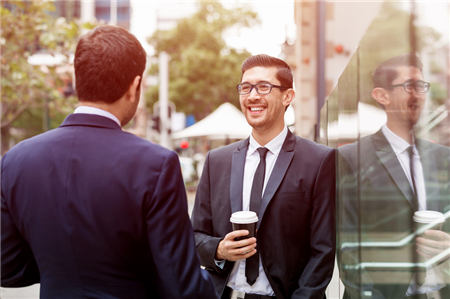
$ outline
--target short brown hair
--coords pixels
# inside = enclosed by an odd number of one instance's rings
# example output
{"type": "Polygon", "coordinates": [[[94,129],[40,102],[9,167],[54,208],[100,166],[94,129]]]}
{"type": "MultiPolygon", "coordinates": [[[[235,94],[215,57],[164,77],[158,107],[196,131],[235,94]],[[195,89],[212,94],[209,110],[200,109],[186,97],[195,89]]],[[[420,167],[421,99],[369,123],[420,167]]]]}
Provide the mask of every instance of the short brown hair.
{"type": "Polygon", "coordinates": [[[264,54],[258,54],[260,55],[255,55],[248,58],[243,62],[241,70],[241,80],[243,75],[247,70],[257,66],[264,67],[276,67],[278,70],[276,76],[276,78],[280,81],[280,85],[287,89],[293,87],[293,77],[291,69],[288,64],[284,61],[280,59],[264,54]]]}
{"type": "Polygon", "coordinates": [[[389,59],[381,63],[375,70],[372,76],[373,88],[380,87],[390,90],[393,81],[397,78],[398,74],[396,68],[403,66],[410,66],[415,67],[421,71],[423,67],[422,63],[417,55],[413,54],[403,54],[405,55],[396,56],[389,59]]]}
{"type": "Polygon", "coordinates": [[[102,25],[82,36],[77,45],[74,59],[76,91],[80,100],[95,102],[101,102],[112,103],[122,97],[129,88],[136,76],[142,76],[145,69],[146,59],[146,53],[136,37],[123,28],[116,26],[106,25],[102,25]]]}

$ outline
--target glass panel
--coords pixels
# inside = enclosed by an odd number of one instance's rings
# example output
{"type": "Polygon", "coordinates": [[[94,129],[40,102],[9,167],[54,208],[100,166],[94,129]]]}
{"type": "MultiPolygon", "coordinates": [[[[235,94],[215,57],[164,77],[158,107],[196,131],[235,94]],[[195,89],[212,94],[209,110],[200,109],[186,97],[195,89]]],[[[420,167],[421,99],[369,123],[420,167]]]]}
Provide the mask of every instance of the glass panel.
{"type": "MultiPolygon", "coordinates": [[[[419,295],[431,298],[450,298],[450,161],[450,124],[449,113],[450,99],[449,18],[450,4],[446,2],[435,3],[386,1],[374,9],[375,13],[348,60],[338,79],[321,112],[321,142],[338,148],[337,171],[337,256],[340,278],[344,285],[346,298],[400,298],[419,295]],[[430,90],[410,90],[401,85],[408,80],[431,82],[430,90]],[[417,216],[417,211],[434,211],[422,218],[417,216]],[[421,219],[426,223],[429,215],[435,221],[429,224],[417,222],[421,219]],[[410,145],[415,145],[412,154],[407,150],[410,145]]],[[[367,8],[360,4],[340,3],[334,2],[331,19],[337,26],[349,23],[348,19],[342,18],[342,8],[346,7],[354,15],[367,12],[367,8]]],[[[327,40],[337,40],[332,28],[328,25],[327,40]]],[[[327,57],[327,68],[336,67],[336,62],[327,57]]],[[[356,17],[352,26],[356,27],[365,25],[356,17]]],[[[334,51],[341,53],[345,47],[341,46],[334,51]]]]}

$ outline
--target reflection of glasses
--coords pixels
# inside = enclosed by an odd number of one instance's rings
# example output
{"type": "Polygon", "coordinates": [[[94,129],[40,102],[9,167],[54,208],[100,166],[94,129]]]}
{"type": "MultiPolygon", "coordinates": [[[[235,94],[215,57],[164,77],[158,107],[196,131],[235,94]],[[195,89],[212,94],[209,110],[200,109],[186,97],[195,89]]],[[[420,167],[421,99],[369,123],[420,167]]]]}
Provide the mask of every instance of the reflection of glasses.
{"type": "Polygon", "coordinates": [[[273,87],[274,87],[278,88],[282,90],[284,89],[288,89],[288,87],[282,87],[284,86],[275,85],[267,82],[263,82],[261,83],[254,84],[246,83],[242,83],[237,85],[237,89],[239,94],[242,95],[248,94],[255,88],[257,93],[261,95],[269,94],[271,91],[273,87]]]}
{"type": "Polygon", "coordinates": [[[425,93],[429,90],[430,86],[430,83],[420,80],[415,81],[413,80],[408,80],[403,83],[394,85],[391,85],[391,87],[397,87],[402,86],[406,93],[411,93],[414,91],[418,93],[425,93]]]}

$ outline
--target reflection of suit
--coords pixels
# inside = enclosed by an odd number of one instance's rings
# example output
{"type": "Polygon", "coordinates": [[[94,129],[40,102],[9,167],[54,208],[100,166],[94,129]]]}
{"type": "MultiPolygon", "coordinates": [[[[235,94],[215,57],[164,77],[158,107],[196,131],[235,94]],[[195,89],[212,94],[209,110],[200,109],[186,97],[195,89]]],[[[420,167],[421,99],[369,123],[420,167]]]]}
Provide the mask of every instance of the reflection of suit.
{"type": "Polygon", "coordinates": [[[2,160],[1,201],[1,250],[2,256],[1,281],[3,287],[16,287],[41,282],[41,298],[185,298],[210,298],[215,293],[212,284],[203,277],[195,250],[193,234],[187,211],[186,195],[176,154],[121,130],[115,122],[102,116],[85,114],[71,114],[60,127],[20,143],[6,154],[2,160]]]}
{"type": "MultiPolygon", "coordinates": [[[[346,288],[344,297],[361,298],[401,298],[405,296],[412,277],[411,269],[406,270],[381,268],[377,269],[350,269],[350,267],[361,263],[376,262],[412,262],[414,248],[411,242],[398,248],[352,247],[350,243],[393,241],[399,241],[412,233],[413,229],[412,217],[413,213],[412,202],[413,191],[401,166],[392,148],[380,129],[376,134],[362,138],[359,142],[344,146],[339,149],[338,170],[339,189],[338,194],[338,257],[340,265],[341,276],[346,288]]],[[[449,163],[450,152],[448,148],[421,140],[418,140],[417,146],[421,159],[425,181],[425,185],[427,197],[427,209],[445,212],[450,210],[449,163]]]]}
{"type": "MultiPolygon", "coordinates": [[[[288,133],[266,187],[261,204],[257,235],[258,251],[261,257],[264,270],[277,298],[320,298],[331,278],[334,260],[335,235],[334,222],[334,151],[328,148],[288,133]]],[[[207,157],[198,190],[193,213],[193,221],[196,243],[201,262],[209,271],[216,285],[217,292],[221,295],[227,282],[234,263],[227,261],[223,270],[216,266],[214,262],[215,253],[219,242],[232,228],[229,220],[232,213],[242,209],[243,175],[247,149],[249,143],[248,139],[210,152],[207,157]]]]}

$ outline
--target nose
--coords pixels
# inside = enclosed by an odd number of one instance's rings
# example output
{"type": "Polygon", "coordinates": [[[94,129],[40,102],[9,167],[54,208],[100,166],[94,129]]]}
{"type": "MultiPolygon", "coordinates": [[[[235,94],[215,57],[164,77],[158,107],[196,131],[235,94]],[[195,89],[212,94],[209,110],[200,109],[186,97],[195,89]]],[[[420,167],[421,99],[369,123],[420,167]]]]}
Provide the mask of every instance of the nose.
{"type": "Polygon", "coordinates": [[[251,99],[256,99],[260,97],[260,96],[257,92],[256,87],[257,86],[253,87],[248,95],[248,98],[251,99]]]}
{"type": "Polygon", "coordinates": [[[410,94],[410,98],[413,99],[421,100],[426,98],[426,93],[421,92],[417,92],[414,88],[410,94]]]}

